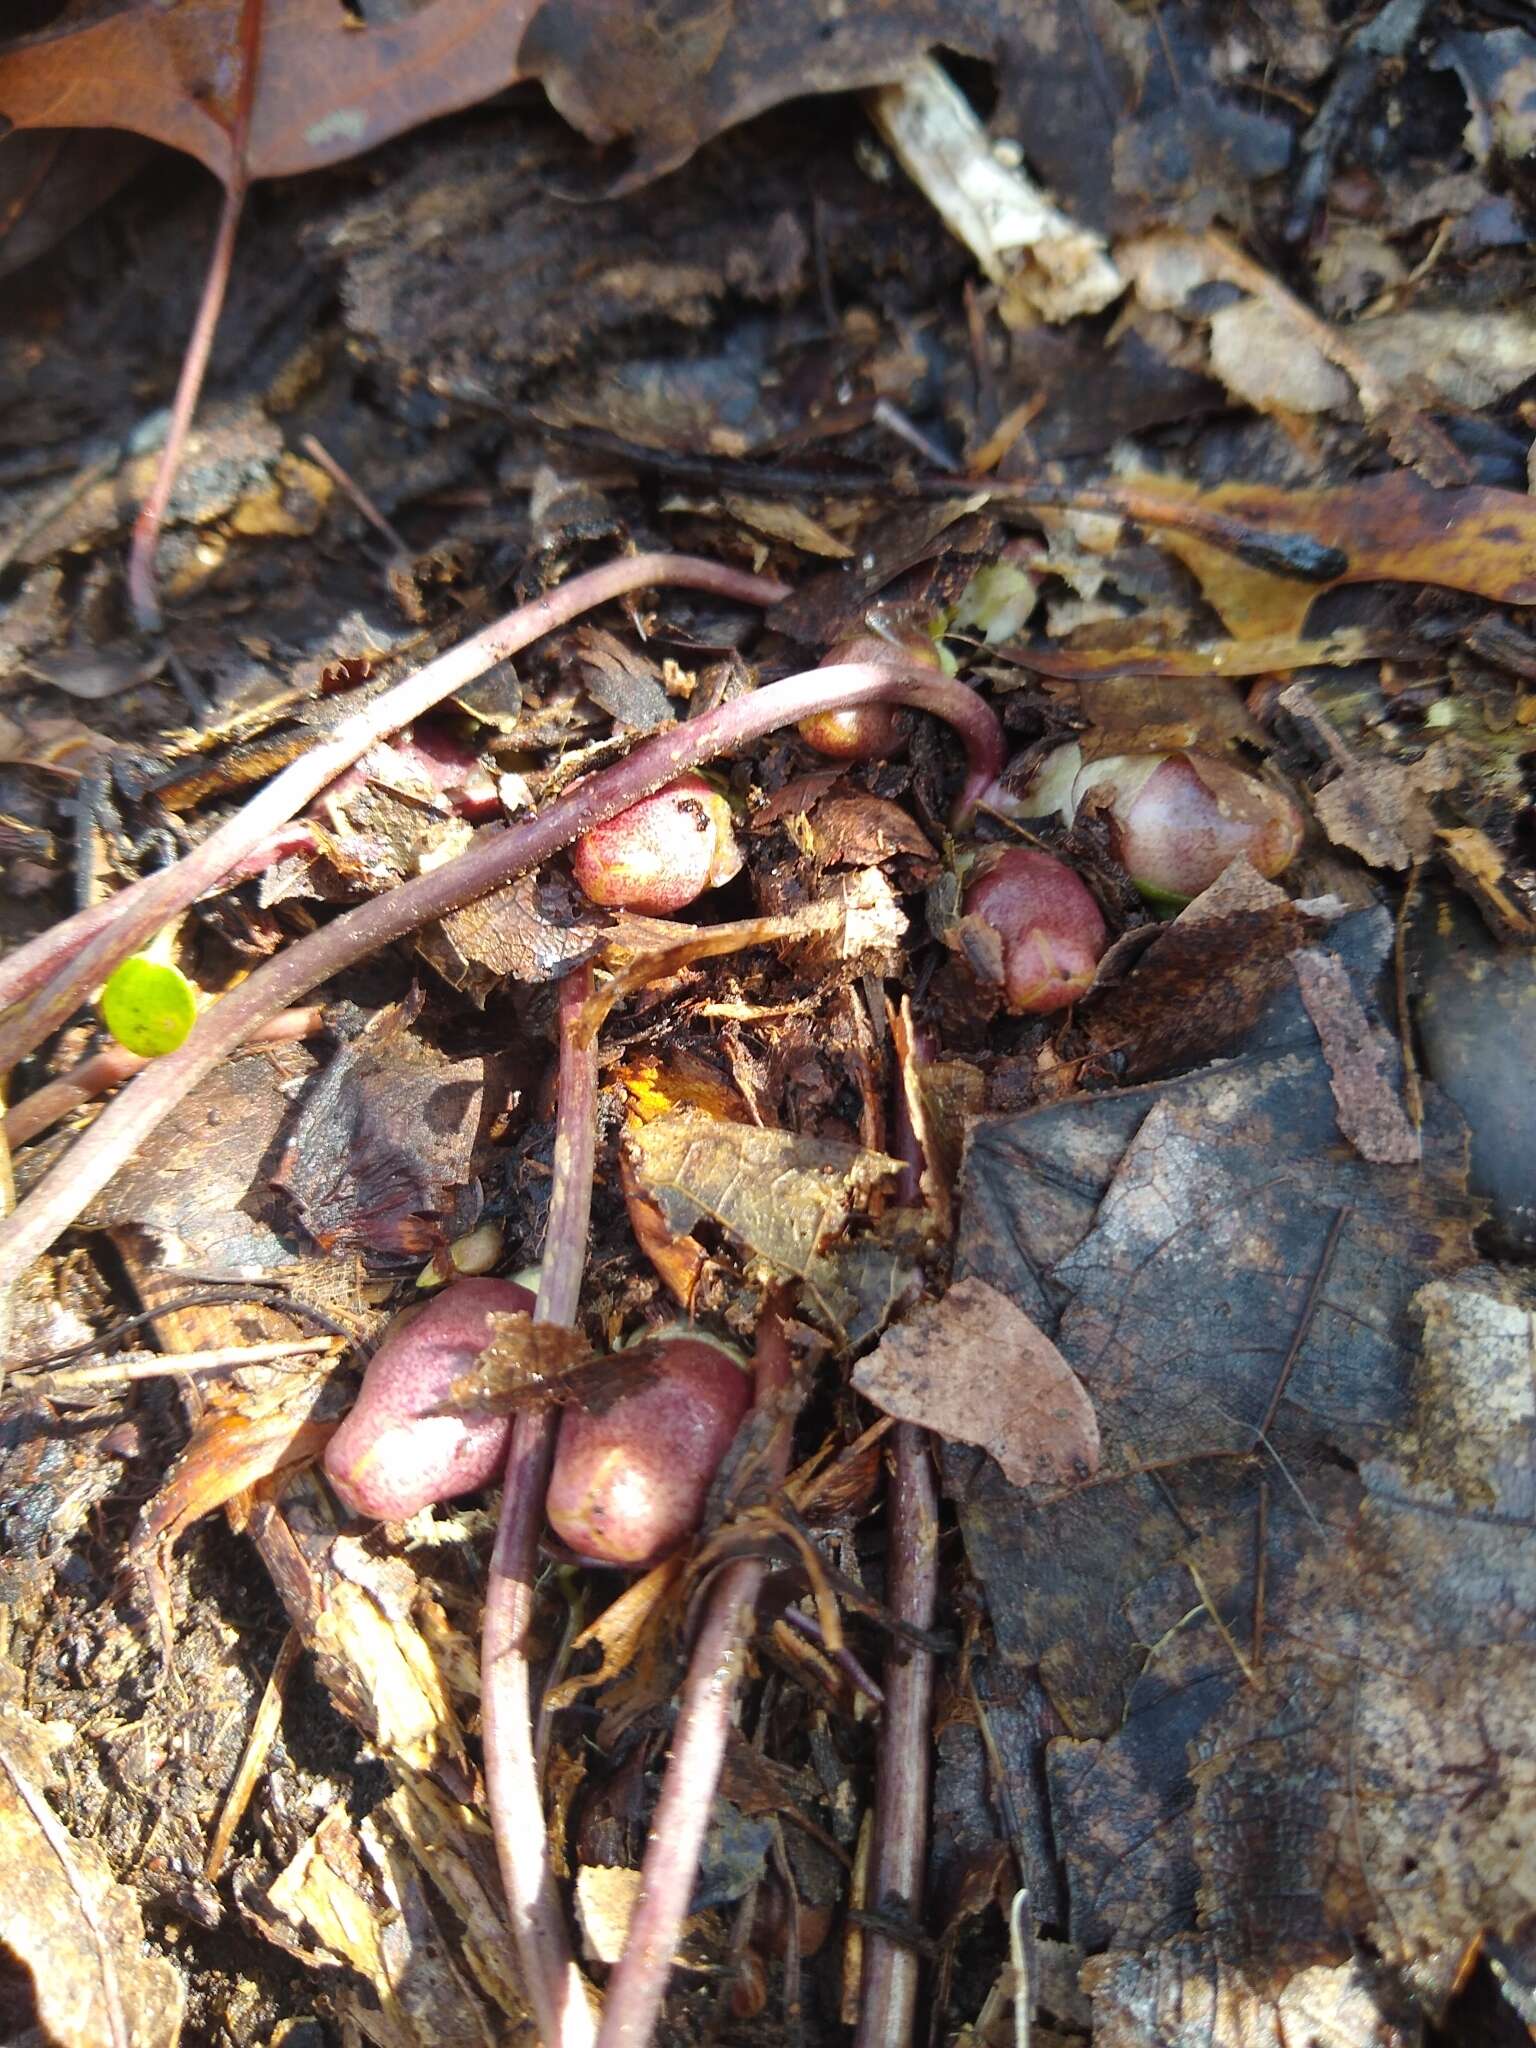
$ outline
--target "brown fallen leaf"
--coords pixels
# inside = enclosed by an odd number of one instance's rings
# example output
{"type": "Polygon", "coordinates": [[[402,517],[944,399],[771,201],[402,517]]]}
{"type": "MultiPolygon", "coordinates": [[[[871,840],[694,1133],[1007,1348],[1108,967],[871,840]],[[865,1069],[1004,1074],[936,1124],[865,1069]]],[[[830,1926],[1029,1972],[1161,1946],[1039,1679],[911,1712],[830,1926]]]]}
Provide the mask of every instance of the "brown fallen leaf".
{"type": "Polygon", "coordinates": [[[1234,1958],[1251,1957],[1274,1968],[1343,1961],[1364,1942],[1435,2011],[1454,1991],[1463,1955],[1484,1940],[1521,1944],[1535,1908],[1536,1650],[1531,1641],[1532,1310],[1492,1268],[1427,1285],[1411,1304],[1425,1324],[1410,1413],[1363,1465],[1364,1496],[1337,1539],[1304,1558],[1291,1624],[1273,1640],[1260,1685],[1239,1688],[1190,1745],[1203,1924],[1234,1958]],[[1460,1442],[1445,1402],[1476,1421],[1472,1440],[1460,1442]]]}
{"type": "MultiPolygon", "coordinates": [[[[260,60],[245,171],[250,178],[285,176],[343,161],[439,115],[476,104],[518,79],[518,46],[533,8],[529,0],[437,0],[382,27],[361,27],[349,12],[320,0],[265,0],[260,60]]],[[[240,68],[241,0],[181,0],[171,9],[148,0],[89,24],[36,38],[0,56],[0,113],[18,129],[103,127],[128,130],[190,153],[226,184],[236,172],[227,97],[240,68]]]]}
{"type": "Polygon", "coordinates": [[[1092,1477],[1098,1467],[1099,1439],[1093,1408],[1082,1386],[1054,1344],[1015,1303],[983,1281],[972,1279],[958,1281],[938,1302],[924,1306],[888,1332],[874,1352],[854,1368],[853,1386],[883,1412],[927,1427],[943,1438],[976,1444],[991,1453],[1011,1483],[1060,1493],[1092,1477]]]}
{"type": "Polygon", "coordinates": [[[115,1880],[99,1847],[73,1838],[48,1801],[55,1779],[54,1757],[75,1731],[36,1720],[21,1704],[21,1682],[13,1667],[0,1662],[0,1865],[5,1873],[4,1942],[10,1953],[30,1971],[39,2022],[49,2041],[67,2048],[175,2048],[183,2022],[185,1991],[176,1969],[162,1957],[145,1954],[145,1932],[137,1899],[115,1880]]]}
{"type": "Polygon", "coordinates": [[[1536,506],[1522,494],[1491,487],[1436,489],[1406,470],[1335,487],[1291,491],[1267,485],[1231,483],[1205,490],[1178,478],[1147,475],[1127,479],[1106,497],[1121,498],[1127,514],[1152,527],[1159,541],[1185,563],[1230,631],[1240,640],[1266,635],[1300,635],[1314,598],[1341,584],[1382,581],[1432,584],[1510,603],[1536,603],[1536,506]]]}
{"type": "Polygon", "coordinates": [[[1389,1035],[1367,1017],[1338,958],[1315,948],[1301,948],[1291,958],[1304,1003],[1316,1027],[1329,1069],[1340,1129],[1363,1158],[1385,1164],[1407,1164],[1420,1159],[1420,1143],[1390,1077],[1399,1055],[1389,1035]]]}
{"type": "Polygon", "coordinates": [[[1191,1937],[1144,1954],[1122,1948],[1086,1961],[1081,1980],[1092,2000],[1094,2048],[1267,2048],[1278,2042],[1306,2042],[1309,2048],[1405,2048],[1414,2035],[1391,2022],[1382,2011],[1368,1970],[1362,1962],[1303,1970],[1272,1990],[1263,1971],[1247,1974],[1219,1955],[1211,1943],[1191,1937]]]}
{"type": "MultiPolygon", "coordinates": [[[[199,1423],[163,1487],[145,1507],[130,1549],[141,1554],[174,1544],[189,1526],[259,1483],[319,1455],[336,1425],[307,1419],[308,1402],[296,1405],[291,1391],[272,1391],[242,1397],[250,1406],[242,1409],[211,1407],[199,1423]]],[[[319,1387],[312,1381],[309,1391],[311,1402],[319,1387]]]]}
{"type": "Polygon", "coordinates": [[[655,1629],[657,1619],[677,1587],[687,1559],[680,1554],[662,1562],[630,1586],[572,1641],[573,1654],[595,1643],[602,1654],[598,1668],[571,1676],[550,1689],[545,1700],[545,1712],[554,1713],[573,1703],[585,1691],[605,1685],[629,1667],[655,1629]]]}
{"type": "Polygon", "coordinates": [[[1293,684],[1280,694],[1280,705],[1295,719],[1325,758],[1338,766],[1339,773],[1311,796],[1314,813],[1332,842],[1355,853],[1370,866],[1405,870],[1429,852],[1437,833],[1432,795],[1455,784],[1457,773],[1443,746],[1432,747],[1415,761],[1359,760],[1304,684],[1293,684]]]}
{"type": "Polygon", "coordinates": [[[812,849],[817,859],[828,865],[877,865],[906,855],[931,864],[937,859],[934,849],[908,812],[895,802],[860,790],[826,795],[811,807],[809,818],[812,849]]]}

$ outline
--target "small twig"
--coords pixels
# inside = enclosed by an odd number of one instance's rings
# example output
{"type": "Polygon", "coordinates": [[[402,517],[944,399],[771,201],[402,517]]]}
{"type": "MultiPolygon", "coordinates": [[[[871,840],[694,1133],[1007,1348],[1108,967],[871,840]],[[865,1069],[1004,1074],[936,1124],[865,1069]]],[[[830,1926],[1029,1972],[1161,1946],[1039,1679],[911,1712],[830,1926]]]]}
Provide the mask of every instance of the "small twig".
{"type": "Polygon", "coordinates": [[[1341,1235],[1352,1212],[1352,1206],[1346,1203],[1338,1209],[1333,1218],[1299,1318],[1263,1416],[1255,1431],[1255,1443],[1266,1443],[1293,1370],[1310,1333],[1324,1288],[1331,1273],[1341,1235]]]}
{"type": "Polygon", "coordinates": [[[6,1071],[76,1010],[117,964],[199,897],[219,883],[275,830],[285,824],[378,740],[395,732],[533,641],[615,596],[657,584],[696,588],[746,603],[771,604],[787,594],[784,585],[699,558],[657,553],[622,558],[586,573],[495,622],[368,703],[300,755],[182,859],[120,891],[108,902],[53,927],[0,963],[0,1006],[18,1005],[0,1024],[0,1072],[6,1071]]]}
{"type": "Polygon", "coordinates": [[[267,1760],[280,1723],[284,1696],[287,1685],[304,1645],[299,1630],[290,1628],[281,1646],[256,1711],[241,1759],[222,1807],[205,1856],[204,1877],[211,1884],[218,1881],[237,1830],[267,1760]]]}
{"type": "MultiPolygon", "coordinates": [[[[746,1638],[767,1567],[761,1559],[747,1557],[724,1568],[713,1588],[689,1661],[669,1764],[653,1818],[642,1873],[642,1886],[624,1950],[610,1982],[597,2048],[646,2048],[659,2017],[693,1886],[723,1761],[746,1638]]],[[[759,1406],[775,1405],[792,1372],[779,1314],[769,1305],[758,1324],[755,1397],[759,1406]]],[[[787,1416],[777,1432],[767,1464],[771,1480],[782,1482],[788,1466],[790,1432],[787,1416]]]]}
{"type": "Polygon", "coordinates": [[[202,1372],[235,1370],[248,1366],[316,1355],[332,1350],[334,1341],[330,1336],[219,1348],[181,1354],[112,1360],[78,1367],[57,1369],[29,1375],[22,1369],[13,1370],[12,1392],[49,1395],[69,1389],[108,1386],[158,1378],[186,1376],[202,1372]]]}
{"type": "MultiPolygon", "coordinates": [[[[543,2048],[589,2048],[597,2031],[587,1987],[575,1962],[548,1854],[547,1830],[535,1751],[529,1654],[539,1538],[558,1418],[554,1407],[523,1410],[514,1422],[484,1610],[481,1670],[485,1765],[489,1809],[513,1936],[543,2048]]],[[[571,974],[561,986],[557,1123],[547,1237],[533,1321],[568,1326],[576,1320],[588,1232],[595,1152],[596,1052],[578,1033],[579,1018],[592,983],[589,965],[571,974]]]]}
{"type": "Polygon", "coordinates": [[[1260,1681],[1254,1667],[1241,1649],[1228,1625],[1221,1615],[1202,1574],[1192,1557],[1185,1555],[1183,1563],[1194,1585],[1202,1606],[1214,1625],[1223,1643],[1249,1685],[1257,1689],[1260,1681]]]}
{"type": "MultiPolygon", "coordinates": [[[[884,1709],[884,1691],[853,1653],[844,1645],[830,1656],[830,1662],[843,1673],[852,1687],[866,1698],[878,1709],[884,1709]]],[[[824,1633],[815,1618],[791,1606],[784,1613],[781,1620],[790,1630],[826,1653],[824,1633]]]]}
{"type": "Polygon", "coordinates": [[[1409,980],[1407,950],[1408,932],[1424,864],[1422,855],[1412,860],[1395,921],[1393,957],[1396,1016],[1403,1068],[1404,1101],[1409,1120],[1415,1132],[1423,1132],[1424,1102],[1414,1042],[1415,1037],[1409,999],[1409,980]]]}
{"type": "Polygon", "coordinates": [[[1254,1672],[1260,1672],[1264,1664],[1268,1554],[1269,1481],[1261,1476],[1257,1503],[1254,1552],[1254,1583],[1250,1659],[1254,1672]]]}
{"type": "Polygon", "coordinates": [[[408,557],[410,552],[404,539],[370,498],[313,434],[306,434],[301,439],[300,446],[349,499],[361,516],[379,532],[397,556],[408,557]]]}
{"type": "Polygon", "coordinates": [[[144,634],[158,632],[162,623],[155,568],[158,538],[180,466],[182,453],[202,388],[229,281],[235,241],[249,183],[247,163],[249,133],[259,67],[264,0],[243,0],[239,29],[240,73],[230,133],[230,167],[219,221],[198,310],[183,362],[156,475],[134,524],[127,573],[128,595],[137,625],[144,634]]]}
{"type": "MultiPolygon", "coordinates": [[[[3,1129],[6,1142],[13,1147],[33,1139],[73,1111],[144,1070],[152,1061],[115,1043],[86,1058],[62,1076],[40,1086],[5,1114],[3,1129]]],[[[283,1012],[258,1027],[245,1042],[247,1048],[293,1041],[313,1035],[323,1028],[323,1007],[312,1005],[283,1012]]]]}
{"type": "Polygon", "coordinates": [[[1004,764],[1004,735],[994,713],[975,690],[915,665],[848,662],[805,672],[730,701],[705,715],[653,736],[609,768],[578,784],[533,818],[486,835],[455,859],[355,908],[286,949],[205,1011],[184,1044],[127,1085],[0,1229],[0,1274],[20,1272],[67,1228],[166,1116],[220,1061],[262,1023],[354,962],[527,871],[685,771],[822,710],[867,702],[896,701],[924,709],[952,723],[967,744],[968,768],[956,814],[963,819],[1004,764]]]}

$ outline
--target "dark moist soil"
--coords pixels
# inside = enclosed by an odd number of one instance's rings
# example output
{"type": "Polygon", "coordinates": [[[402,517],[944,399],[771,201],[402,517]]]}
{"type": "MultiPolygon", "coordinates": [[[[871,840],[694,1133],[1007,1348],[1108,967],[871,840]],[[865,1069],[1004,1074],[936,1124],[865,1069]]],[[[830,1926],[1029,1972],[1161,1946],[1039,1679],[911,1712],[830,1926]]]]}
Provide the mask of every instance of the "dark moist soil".
{"type": "MultiPolygon", "coordinates": [[[[865,175],[869,131],[852,100],[781,110],[707,145],[684,170],[629,197],[604,198],[604,162],[527,91],[435,125],[339,171],[257,187],[250,198],[206,391],[161,551],[173,660],[137,644],[123,619],[120,569],[126,524],[146,477],[131,437],[170,394],[199,291],[217,195],[204,174],[155,151],[120,193],[8,282],[0,315],[0,485],[8,494],[6,718],[41,741],[71,719],[122,748],[103,817],[124,844],[142,821],[132,793],[163,765],[172,731],[204,727],[351,652],[445,644],[533,588],[553,561],[581,567],[629,540],[691,547],[746,563],[763,536],[720,509],[743,449],[783,468],[821,462],[826,496],[761,491],[817,517],[857,487],[866,503],[870,578],[935,605],[1027,522],[993,510],[964,523],[903,493],[912,454],[871,421],[871,393],[887,385],[926,434],[956,450],[1033,388],[1050,394],[1034,452],[1094,471],[1122,434],[1157,437],[1190,478],[1296,481],[1296,447],[1276,422],[1234,411],[1219,386],[1112,334],[1110,319],[1014,337],[1001,391],[978,393],[965,314],[969,262],[910,185],[865,175]],[[314,435],[406,539],[403,562],[350,507],[286,461],[314,435]]],[[[204,1852],[288,1621],[265,1565],[221,1513],[198,1519],[178,1543],[168,1585],[176,1639],[169,1663],[142,1576],[124,1571],[124,1548],[187,1434],[188,1412],[171,1384],[0,1417],[0,1618],[30,1713],[78,1728],[55,1789],[60,1816],[138,1895],[148,1936],[185,1974],[190,2044],[339,2042],[330,1976],[256,1933],[241,1901],[271,1883],[333,1806],[361,1820],[391,1782],[303,1657],[286,1692],[279,1735],[218,1886],[201,1878],[204,1852]]],[[[433,983],[434,1024],[449,1052],[493,1044],[510,1063],[522,1107],[486,1192],[516,1254],[537,1256],[547,1203],[549,988],[497,991],[484,1015],[433,983]]],[[[1464,165],[1465,100],[1453,74],[1417,68],[1375,110],[1352,145],[1359,179],[1398,183],[1464,165]]],[[[16,944],[68,909],[75,836],[42,780],[0,767],[0,809],[37,834],[0,893],[0,942],[16,944]]],[[[734,1054],[789,1127],[860,1139],[863,1105],[845,1040],[786,1032],[774,1058],[734,1054]]],[[[940,1735],[935,1896],[953,1904],[1000,1841],[975,1718],[960,1709],[940,1735]]],[[[984,1056],[993,1110],[1022,1106],[1044,1034],[1033,1022],[988,1021],[930,958],[920,980],[951,1054],[984,1056]]],[[[785,673],[857,620],[862,596],[808,555],[780,554],[798,588],[779,632],[757,636],[753,657],[785,673]]],[[[531,657],[497,729],[545,758],[603,735],[605,715],[559,691],[555,657],[531,657]]],[[[592,1332],[658,1301],[613,1181],[598,1187],[589,1292],[592,1332]]],[[[832,1795],[840,1772],[867,1784],[867,1731],[828,1731],[779,1689],[768,1752],[832,1795]]],[[[660,1722],[577,1816],[579,1848],[638,1848],[644,1761],[662,1747],[660,1722]]],[[[995,1655],[976,1668],[1045,1806],[1042,1738],[1063,1733],[1037,1688],[995,1655]]],[[[954,756],[924,731],[906,759],[862,778],[940,839],[954,756]]],[[[1517,393],[1494,414],[1449,423],[1481,480],[1523,489],[1527,426],[1517,393]]],[[[141,1305],[110,1244],[77,1235],[58,1286],[101,1326],[141,1305]]],[[[1006,1954],[1001,1913],[972,1898],[949,1982],[951,2020],[977,2012],[1006,1954]]],[[[727,610],[668,598],[667,645],[730,688],[731,640],[752,630],[727,610]]],[[[1485,1967],[1443,2013],[1447,2045],[1515,2038],[1485,1967]]],[[[1047,1938],[1071,1932],[1061,1846],[1035,1821],[1036,1910],[1047,1938]]],[[[1362,428],[1331,420],[1315,430],[1319,475],[1340,477],[1381,460],[1362,428]]],[[[340,993],[368,1012],[402,996],[420,964],[394,958],[351,976],[340,993]]],[[[225,964],[303,926],[303,909],[202,935],[225,964]]],[[[835,2039],[835,1941],[805,1975],[808,2040],[835,2039]]],[[[1148,606],[1176,590],[1201,628],[1211,620],[1189,579],[1131,546],[1148,606]]],[[[982,1607],[948,1509],[944,1551],[956,1627],[982,1607]]],[[[1134,928],[1146,919],[1088,830],[1074,848],[1134,928]]],[[[1021,744],[1058,736],[1040,693],[998,700],[1021,744]]],[[[0,1968],[0,2035],[25,2039],[31,2005],[22,1975],[0,1968]]],[[[1504,253],[1469,280],[1468,296],[1504,302],[1525,254],[1504,253]]],[[[1255,182],[1258,235],[1283,275],[1278,183],[1255,182]]],[[[789,1828],[805,1897],[843,1881],[789,1828]]],[[[771,790],[807,766],[784,745],[763,748],[753,772],[771,790]]],[[[1457,599],[1399,592],[1391,605],[1457,628],[1457,599]]],[[[810,1410],[805,1445],[852,1413],[841,1393],[810,1410]]],[[[456,1548],[444,1582],[462,1580],[486,1546],[483,1522],[456,1548]]],[[[612,1024],[614,1046],[653,1047],[643,1007],[612,1024]]],[[[1386,601],[1344,591],[1329,623],[1379,617],[1386,601]]],[[[863,1532],[846,1554],[879,1586],[882,1539],[863,1532]]],[[[667,1048],[684,1063],[725,1043],[713,1026],[667,1048]]],[[[695,2040],[706,2002],[688,1996],[673,2039],[695,2040]]],[[[781,2032],[772,2001],[761,2023],[726,2030],[731,2041],[781,2032]]],[[[616,1093],[603,1104],[607,1159],[624,1110],[616,1093]]],[[[16,1079],[13,1100],[44,1075],[41,1058],[16,1079]]],[[[721,914],[756,908],[743,882],[721,914]]],[[[713,992],[743,993],[726,969],[713,992]]]]}

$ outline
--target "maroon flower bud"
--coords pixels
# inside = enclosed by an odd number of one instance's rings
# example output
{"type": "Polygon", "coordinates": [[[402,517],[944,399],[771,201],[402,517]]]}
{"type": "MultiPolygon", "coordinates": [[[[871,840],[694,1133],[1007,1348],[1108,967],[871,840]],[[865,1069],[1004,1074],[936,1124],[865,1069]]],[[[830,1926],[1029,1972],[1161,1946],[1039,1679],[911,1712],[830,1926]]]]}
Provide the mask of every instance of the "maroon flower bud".
{"type": "Polygon", "coordinates": [[[726,799],[701,777],[690,773],[584,834],[574,848],[572,866],[577,882],[592,902],[663,916],[686,907],[706,891],[727,882],[739,871],[742,861],[726,799]]]}
{"type": "Polygon", "coordinates": [[[547,1516],[554,1533],[583,1556],[623,1566],[646,1567],[674,1550],[697,1526],[714,1476],[752,1400],[752,1383],[744,1366],[723,1347],[691,1333],[659,1337],[622,1355],[650,1367],[648,1376],[600,1410],[569,1409],[562,1418],[547,1499],[547,1516]]]}
{"type": "MultiPolygon", "coordinates": [[[[909,721],[896,705],[874,703],[813,714],[800,722],[798,732],[818,753],[839,761],[854,762],[890,757],[906,742],[909,721]]],[[[938,668],[942,665],[933,639],[917,629],[905,629],[891,640],[876,634],[859,635],[837,643],[823,658],[822,666],[868,661],[893,665],[907,661],[938,668]]]]}
{"type": "Polygon", "coordinates": [[[1042,852],[1015,847],[987,864],[966,889],[962,905],[963,916],[976,920],[993,935],[1000,960],[1001,984],[1006,1007],[1016,1014],[1049,1012],[1074,1002],[1089,988],[1108,937],[1098,904],[1079,877],[1062,862],[1042,852]]]}
{"type": "Polygon", "coordinates": [[[492,1314],[532,1311],[534,1295],[513,1281],[475,1277],[452,1283],[419,1312],[389,1333],[367,1367],[358,1400],[328,1444],[323,1463],[329,1482],[351,1511],[390,1520],[403,1520],[426,1506],[477,1489],[497,1478],[505,1459],[509,1420],[503,1416],[463,1416],[433,1413],[490,1340],[492,1314]]]}

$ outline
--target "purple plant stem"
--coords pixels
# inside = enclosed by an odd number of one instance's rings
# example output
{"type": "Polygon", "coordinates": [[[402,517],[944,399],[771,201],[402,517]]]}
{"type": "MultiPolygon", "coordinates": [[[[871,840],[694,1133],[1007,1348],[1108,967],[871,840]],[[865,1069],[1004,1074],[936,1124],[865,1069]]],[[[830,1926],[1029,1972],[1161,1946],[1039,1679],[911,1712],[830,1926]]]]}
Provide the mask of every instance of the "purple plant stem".
{"type": "Polygon", "coordinates": [[[538,865],[586,832],[693,767],[818,711],[889,698],[929,711],[955,726],[967,744],[968,770],[956,817],[963,820],[1002,766],[1002,728],[979,694],[924,667],[855,663],[807,671],[753,692],[643,742],[621,761],[577,784],[535,817],[484,837],[459,857],[385,895],[372,898],[286,949],[205,1011],[184,1044],[130,1083],[0,1228],[0,1273],[16,1274],[51,1245],[146,1140],[161,1119],[259,1025],[362,957],[538,865]]]}
{"type": "MultiPolygon", "coordinates": [[[[934,1677],[931,1654],[905,1643],[888,1656],[884,1675],[885,1707],[879,1735],[870,1900],[874,1907],[915,1921],[921,1913],[929,1813],[934,1677]]],[[[897,1619],[927,1631],[933,1627],[937,1597],[937,1501],[924,1430],[904,1422],[892,1432],[893,1470],[887,1510],[889,1536],[887,1606],[897,1619]]],[[[872,1929],[866,1931],[860,2010],[853,2048],[909,2048],[916,2014],[920,1958],[913,1952],[872,1929]]]]}
{"type": "Polygon", "coordinates": [[[137,627],[144,633],[158,632],[162,622],[157,588],[156,557],[159,535],[180,466],[183,449],[202,388],[229,281],[236,237],[248,187],[247,153],[262,39],[264,0],[243,0],[240,22],[240,72],[231,127],[230,166],[219,221],[197,313],[182,364],[160,459],[149,493],[139,511],[132,533],[126,583],[137,627]]]}
{"type": "Polygon", "coordinates": [[[748,603],[771,604],[788,594],[784,585],[699,558],[655,552],[619,559],[579,576],[488,626],[364,706],[283,770],[185,857],[43,933],[0,964],[0,1006],[35,998],[0,1022],[0,1074],[7,1070],[73,1013],[120,961],[226,876],[380,739],[406,725],[501,661],[586,611],[618,595],[649,586],[680,585],[748,603]]]}
{"type": "MultiPolygon", "coordinates": [[[[587,1988],[573,1956],[547,1849],[547,1831],[535,1748],[529,1653],[539,1537],[558,1420],[548,1405],[519,1414],[512,1430],[484,1609],[481,1663],[485,1768],[489,1811],[513,1936],[543,2048],[590,2048],[597,2028],[587,1988]]],[[[569,975],[560,991],[558,1096],[552,1188],[545,1248],[533,1318],[536,1323],[573,1324],[576,1318],[588,1236],[595,1148],[596,1048],[579,1040],[577,1025],[591,986],[591,968],[586,966],[569,975]]]]}
{"type": "MultiPolygon", "coordinates": [[[[885,1703],[877,1749],[877,1778],[869,1898],[878,1911],[895,1911],[915,1922],[921,1913],[929,1815],[934,1676],[932,1655],[909,1644],[894,1645],[885,1669],[885,1703]]],[[[886,1599],[892,1615],[925,1631],[933,1627],[937,1600],[937,1501],[925,1431],[903,1422],[891,1432],[892,1472],[887,1504],[888,1550],[886,1599]]],[[[853,2048],[910,2048],[916,2014],[921,1959],[913,1952],[872,1929],[866,1931],[860,2009],[853,2048]]],[[[898,1077],[892,1114],[897,1154],[903,1159],[900,1200],[920,1203],[923,1159],[902,1077],[898,1077]]],[[[920,1061],[932,1051],[929,1036],[920,1026],[913,1031],[913,1058],[920,1061]]]]}
{"type": "MultiPolygon", "coordinates": [[[[661,2012],[673,1961],[695,1881],[730,1728],[732,1709],[753,1613],[768,1568],[758,1559],[744,1559],[724,1567],[714,1585],[691,1653],[666,1774],[651,1825],[642,1872],[642,1888],[621,1957],[608,1987],[597,2048],[647,2048],[661,2012]]],[[[772,1400],[790,1377],[790,1360],[777,1314],[770,1307],[758,1325],[755,1396],[760,1404],[772,1400]]],[[[788,1468],[790,1429],[787,1419],[776,1434],[769,1463],[770,1477],[781,1485],[788,1468]]]]}

